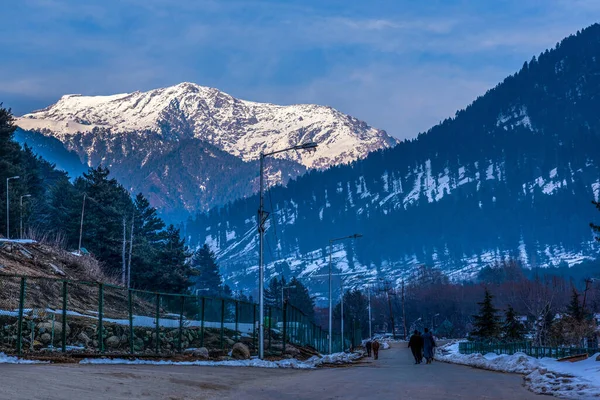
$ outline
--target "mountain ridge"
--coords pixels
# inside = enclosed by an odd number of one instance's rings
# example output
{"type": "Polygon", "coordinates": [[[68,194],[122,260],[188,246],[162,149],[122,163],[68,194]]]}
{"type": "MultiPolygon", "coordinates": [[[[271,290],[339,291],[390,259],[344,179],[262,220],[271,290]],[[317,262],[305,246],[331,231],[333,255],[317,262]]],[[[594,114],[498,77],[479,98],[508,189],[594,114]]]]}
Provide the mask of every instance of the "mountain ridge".
{"type": "MultiPolygon", "coordinates": [[[[271,222],[267,231],[272,246],[267,246],[267,276],[298,276],[327,292],[321,281],[310,276],[326,273],[328,266],[328,239],[358,232],[364,235],[360,240],[335,245],[333,255],[334,264],[343,271],[357,273],[358,278],[348,277],[349,285],[361,285],[369,280],[384,277],[398,285],[413,274],[416,266],[425,265],[442,270],[454,279],[472,279],[481,267],[507,257],[519,259],[527,267],[576,264],[586,259],[598,259],[599,248],[589,229],[589,222],[598,217],[590,201],[600,197],[600,161],[596,149],[600,148],[600,98],[596,95],[600,90],[600,25],[595,25],[565,39],[555,49],[545,51],[463,110],[417,137],[348,165],[309,173],[289,183],[287,188],[272,188],[271,222]]],[[[208,242],[216,252],[230,282],[238,287],[252,287],[256,265],[256,229],[249,213],[258,200],[251,197],[198,216],[186,226],[191,246],[208,242]]]]}
{"type": "MultiPolygon", "coordinates": [[[[193,214],[255,193],[258,188],[258,158],[261,152],[280,150],[300,143],[316,141],[320,145],[313,151],[293,151],[277,154],[270,158],[266,171],[267,185],[283,184],[311,169],[323,169],[365,157],[371,152],[394,145],[398,142],[385,132],[327,106],[309,105],[280,106],[237,99],[221,91],[186,82],[175,86],[148,91],[102,96],[64,95],[57,103],[17,119],[16,123],[26,134],[19,135],[32,148],[48,155],[46,148],[55,147],[53,140],[59,140],[68,152],[77,154],[82,162],[91,167],[105,166],[132,191],[148,193],[152,205],[160,209],[162,216],[180,221],[193,214]]],[[[66,164],[57,153],[58,159],[48,158],[58,165],[66,164]]]]}
{"type": "Polygon", "coordinates": [[[202,140],[246,161],[256,160],[261,152],[268,152],[308,141],[318,142],[320,146],[315,153],[290,153],[277,155],[278,158],[293,160],[309,168],[324,168],[341,163],[346,163],[365,156],[371,151],[396,145],[397,141],[389,136],[385,132],[327,106],[304,104],[285,106],[241,100],[219,90],[185,82],[174,86],[142,92],[125,93],[106,96],[65,95],[55,104],[38,111],[27,114],[17,119],[17,125],[26,130],[46,130],[62,141],[75,134],[93,132],[95,128],[104,129],[116,136],[123,133],[152,131],[160,134],[167,140],[194,138],[202,140]]]}

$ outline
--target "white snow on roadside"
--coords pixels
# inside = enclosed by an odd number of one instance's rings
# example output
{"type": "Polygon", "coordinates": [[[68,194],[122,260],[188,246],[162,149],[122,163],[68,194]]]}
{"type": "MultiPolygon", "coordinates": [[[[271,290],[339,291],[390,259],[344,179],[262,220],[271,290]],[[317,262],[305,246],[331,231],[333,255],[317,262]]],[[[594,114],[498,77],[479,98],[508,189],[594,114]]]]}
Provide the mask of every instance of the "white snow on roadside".
{"type": "Polygon", "coordinates": [[[34,240],[30,239],[10,239],[0,238],[0,242],[16,243],[23,244],[27,244],[38,243],[34,240]]]}
{"type": "Polygon", "coordinates": [[[207,361],[183,361],[183,362],[163,360],[158,361],[137,359],[133,360],[121,359],[83,359],[79,364],[110,364],[133,365],[167,365],[190,366],[217,366],[240,367],[277,368],[308,369],[312,369],[322,365],[335,364],[346,364],[351,363],[361,357],[361,354],[355,353],[334,353],[334,354],[322,356],[314,356],[305,361],[300,361],[296,359],[287,359],[279,361],[272,361],[262,360],[255,358],[248,360],[207,361]]]}
{"type": "Polygon", "coordinates": [[[464,355],[459,353],[459,343],[452,343],[441,347],[436,352],[436,359],[442,361],[496,371],[524,374],[527,387],[535,393],[553,395],[557,397],[572,399],[579,399],[600,397],[600,362],[595,361],[597,354],[586,360],[572,363],[568,362],[559,362],[555,359],[549,358],[536,359],[523,353],[517,353],[513,355],[498,355],[491,353],[485,355],[477,354],[464,355]]]}
{"type": "Polygon", "coordinates": [[[36,364],[43,363],[45,362],[38,361],[21,359],[17,357],[12,356],[8,356],[4,353],[0,353],[0,364],[36,364]]]}

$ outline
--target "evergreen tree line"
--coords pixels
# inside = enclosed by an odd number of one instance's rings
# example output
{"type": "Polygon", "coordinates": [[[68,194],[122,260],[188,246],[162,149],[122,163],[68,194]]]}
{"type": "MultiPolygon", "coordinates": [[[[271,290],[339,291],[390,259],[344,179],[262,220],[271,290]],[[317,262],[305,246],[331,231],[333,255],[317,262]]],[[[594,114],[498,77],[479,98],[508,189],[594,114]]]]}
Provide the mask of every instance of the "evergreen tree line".
{"type": "MultiPolygon", "coordinates": [[[[581,346],[587,337],[591,346],[595,324],[593,315],[600,312],[600,282],[589,279],[577,281],[556,275],[552,271],[540,270],[531,276],[513,259],[487,267],[495,272],[483,271],[477,280],[459,283],[451,281],[441,272],[429,267],[420,267],[414,281],[406,284],[403,297],[402,287],[391,288],[372,286],[369,291],[357,289],[349,290],[344,293],[344,324],[349,328],[354,321],[359,323],[364,337],[368,337],[368,306],[370,301],[372,334],[392,333],[392,315],[394,322],[396,335],[403,336],[405,325],[407,330],[430,328],[438,337],[459,338],[469,336],[474,340],[511,342],[528,339],[539,345],[555,346],[566,345],[581,346]]],[[[333,326],[335,332],[339,332],[341,317],[339,298],[335,298],[333,326]]],[[[328,311],[326,307],[316,308],[316,322],[325,327],[328,323],[328,311]]],[[[596,275],[599,264],[595,264],[596,275]]]]}
{"type": "Polygon", "coordinates": [[[130,287],[179,293],[187,290],[194,272],[187,260],[190,254],[180,235],[180,230],[172,225],[166,226],[165,222],[157,216],[157,211],[141,193],[132,198],[127,189],[110,176],[109,170],[103,167],[91,168],[81,176],[71,180],[68,174],[38,156],[27,146],[22,147],[12,139],[16,128],[10,110],[0,107],[0,183],[3,188],[0,198],[0,208],[6,211],[6,194],[8,189],[10,210],[10,232],[7,232],[7,218],[0,219],[0,233],[13,238],[29,238],[52,243],[73,251],[79,251],[79,244],[100,261],[104,274],[108,277],[123,283],[130,281],[130,287]],[[11,179],[6,187],[7,178],[20,177],[11,179]],[[21,215],[24,227],[21,233],[21,215]]]}

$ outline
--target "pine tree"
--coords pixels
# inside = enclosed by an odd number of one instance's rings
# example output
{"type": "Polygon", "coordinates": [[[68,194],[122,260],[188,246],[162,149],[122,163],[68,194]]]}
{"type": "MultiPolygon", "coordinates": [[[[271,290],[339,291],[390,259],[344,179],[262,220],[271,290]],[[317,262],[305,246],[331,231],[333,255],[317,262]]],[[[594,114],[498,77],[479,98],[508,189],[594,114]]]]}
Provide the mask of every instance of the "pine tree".
{"type": "Polygon", "coordinates": [[[199,290],[199,294],[203,296],[217,297],[223,294],[224,290],[222,277],[216,260],[216,256],[206,243],[202,247],[195,252],[191,259],[190,266],[196,271],[197,275],[194,279],[194,288],[199,290]]]}
{"type": "Polygon", "coordinates": [[[515,342],[523,339],[524,329],[523,325],[521,323],[517,318],[516,314],[512,306],[510,304],[505,314],[505,319],[502,330],[504,339],[506,340],[515,342]]]}
{"type": "Polygon", "coordinates": [[[266,305],[273,307],[282,308],[282,298],[281,294],[282,286],[286,286],[286,282],[284,276],[280,280],[275,277],[270,280],[268,285],[265,290],[264,299],[266,305]]]}
{"type": "Polygon", "coordinates": [[[471,333],[471,335],[479,339],[492,340],[498,338],[500,331],[500,327],[499,318],[497,314],[498,310],[493,307],[492,301],[493,297],[486,287],[485,292],[484,301],[477,303],[480,307],[480,311],[478,315],[473,316],[474,322],[474,329],[471,333]]]}
{"type": "Polygon", "coordinates": [[[310,295],[308,288],[303,285],[298,279],[294,277],[290,280],[289,287],[289,303],[302,311],[310,320],[314,320],[314,299],[310,295]]]}
{"type": "Polygon", "coordinates": [[[131,266],[131,286],[139,288],[148,289],[154,287],[153,279],[155,274],[154,269],[161,267],[156,262],[160,245],[165,236],[164,227],[164,223],[157,215],[156,209],[151,207],[147,199],[141,193],[136,196],[134,204],[135,211],[132,216],[134,220],[133,227],[134,235],[131,266]]]}
{"type": "Polygon", "coordinates": [[[579,299],[579,295],[573,286],[572,291],[571,301],[567,307],[566,314],[570,317],[574,319],[575,321],[580,322],[584,319],[585,313],[582,306],[580,304],[579,299]]]}
{"type": "Polygon", "coordinates": [[[183,293],[190,287],[191,283],[190,279],[194,272],[186,261],[190,255],[184,243],[184,240],[180,238],[180,232],[173,225],[169,225],[165,232],[165,238],[160,248],[157,262],[159,267],[155,271],[155,287],[167,292],[174,293],[183,293]]]}

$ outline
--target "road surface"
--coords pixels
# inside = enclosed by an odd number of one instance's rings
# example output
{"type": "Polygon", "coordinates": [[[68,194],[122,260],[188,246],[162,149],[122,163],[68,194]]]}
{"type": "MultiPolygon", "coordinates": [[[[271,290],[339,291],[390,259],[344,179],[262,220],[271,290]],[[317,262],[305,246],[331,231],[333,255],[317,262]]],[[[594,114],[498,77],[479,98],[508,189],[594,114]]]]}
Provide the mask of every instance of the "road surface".
{"type": "Polygon", "coordinates": [[[436,362],[430,365],[414,365],[408,350],[396,343],[392,349],[381,351],[379,361],[368,359],[355,366],[319,369],[311,371],[229,367],[92,365],[63,364],[45,365],[0,365],[0,399],[31,400],[109,399],[113,400],[150,399],[182,400],[187,399],[322,399],[441,399],[517,399],[524,400],[541,398],[523,388],[521,375],[496,373],[467,367],[436,362]]]}

